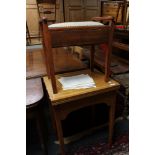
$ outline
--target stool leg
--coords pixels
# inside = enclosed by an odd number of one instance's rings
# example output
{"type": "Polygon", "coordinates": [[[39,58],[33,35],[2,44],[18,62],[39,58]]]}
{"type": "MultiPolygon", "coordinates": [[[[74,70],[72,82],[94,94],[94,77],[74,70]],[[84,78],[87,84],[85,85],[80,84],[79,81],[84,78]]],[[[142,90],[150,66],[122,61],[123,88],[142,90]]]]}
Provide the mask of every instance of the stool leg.
{"type": "Polygon", "coordinates": [[[43,148],[44,154],[44,155],[48,155],[48,151],[47,147],[48,149],[45,137],[43,133],[44,133],[43,124],[42,123],[42,119],[39,112],[38,111],[36,120],[37,126],[37,128],[40,140],[41,146],[42,150],[43,148]]]}
{"type": "Polygon", "coordinates": [[[110,55],[111,53],[109,49],[108,49],[105,56],[105,81],[108,82],[109,81],[110,71],[110,58],[111,56],[110,55]]]}
{"type": "Polygon", "coordinates": [[[27,22],[26,23],[26,34],[28,45],[31,44],[31,39],[29,30],[27,22]]]}
{"type": "Polygon", "coordinates": [[[90,68],[93,73],[94,70],[94,60],[95,46],[93,45],[91,46],[90,57],[90,68]]]}
{"type": "MultiPolygon", "coordinates": [[[[113,133],[114,124],[115,112],[115,103],[113,103],[113,105],[112,103],[110,107],[109,118],[109,137],[108,141],[109,143],[109,147],[113,146],[112,145],[113,133]]],[[[114,102],[115,102],[115,101],[114,100],[114,102]]]]}
{"type": "Polygon", "coordinates": [[[57,131],[59,143],[60,143],[61,155],[65,155],[64,144],[63,134],[61,122],[60,117],[59,119],[59,114],[57,114],[57,113],[53,108],[55,117],[57,131]]]}

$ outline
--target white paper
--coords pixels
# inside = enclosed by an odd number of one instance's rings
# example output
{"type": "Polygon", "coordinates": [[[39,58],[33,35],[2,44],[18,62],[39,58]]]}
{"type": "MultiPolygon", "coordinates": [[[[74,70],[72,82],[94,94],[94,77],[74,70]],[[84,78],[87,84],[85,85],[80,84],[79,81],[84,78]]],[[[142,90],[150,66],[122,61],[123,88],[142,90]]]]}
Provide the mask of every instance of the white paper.
{"type": "Polygon", "coordinates": [[[96,87],[94,80],[87,74],[81,74],[79,75],[67,77],[62,77],[59,79],[58,79],[60,83],[61,83],[64,90],[73,89],[82,89],[87,88],[96,87]]]}

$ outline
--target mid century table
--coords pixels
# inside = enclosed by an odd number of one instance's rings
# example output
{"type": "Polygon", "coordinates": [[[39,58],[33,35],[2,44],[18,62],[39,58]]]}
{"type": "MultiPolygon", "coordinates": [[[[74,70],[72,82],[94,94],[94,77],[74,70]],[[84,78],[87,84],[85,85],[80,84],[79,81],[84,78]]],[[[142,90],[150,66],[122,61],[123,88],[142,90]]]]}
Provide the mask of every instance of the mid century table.
{"type": "Polygon", "coordinates": [[[44,123],[42,107],[41,105],[43,104],[44,100],[43,101],[44,94],[42,84],[41,78],[36,78],[34,79],[30,79],[26,80],[26,118],[27,120],[32,119],[34,119],[36,124],[37,130],[39,136],[40,144],[41,142],[41,147],[43,150],[44,155],[48,155],[48,148],[45,135],[44,128],[44,123]]]}
{"type": "Polygon", "coordinates": [[[109,107],[109,139],[108,137],[109,146],[111,146],[112,142],[113,133],[114,119],[115,111],[116,95],[117,91],[119,88],[119,83],[115,81],[110,79],[110,81],[106,82],[103,80],[105,75],[103,73],[96,71],[92,72],[89,70],[81,70],[83,71],[78,71],[70,73],[60,74],[56,75],[56,82],[58,90],[58,94],[54,94],[51,85],[51,80],[46,77],[43,78],[49,97],[51,101],[51,107],[53,111],[55,120],[58,137],[58,139],[60,143],[61,155],[65,155],[64,144],[62,127],[61,122],[61,120],[64,120],[70,112],[89,106],[91,106],[97,104],[104,103],[108,105],[109,107]],[[78,75],[80,74],[89,74],[94,80],[96,84],[95,88],[80,89],[72,90],[63,90],[61,85],[58,80],[60,77],[65,76],[69,76],[78,75]]]}

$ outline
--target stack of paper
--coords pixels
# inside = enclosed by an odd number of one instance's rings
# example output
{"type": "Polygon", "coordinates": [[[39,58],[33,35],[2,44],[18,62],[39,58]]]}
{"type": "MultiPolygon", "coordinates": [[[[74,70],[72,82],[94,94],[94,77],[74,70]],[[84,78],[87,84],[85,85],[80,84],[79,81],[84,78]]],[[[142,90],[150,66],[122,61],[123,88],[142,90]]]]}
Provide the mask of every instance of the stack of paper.
{"type": "Polygon", "coordinates": [[[93,79],[87,74],[83,74],[74,76],[66,77],[62,77],[59,79],[58,79],[61,84],[62,84],[63,90],[73,89],[77,89],[86,88],[96,87],[96,86],[93,79]]]}

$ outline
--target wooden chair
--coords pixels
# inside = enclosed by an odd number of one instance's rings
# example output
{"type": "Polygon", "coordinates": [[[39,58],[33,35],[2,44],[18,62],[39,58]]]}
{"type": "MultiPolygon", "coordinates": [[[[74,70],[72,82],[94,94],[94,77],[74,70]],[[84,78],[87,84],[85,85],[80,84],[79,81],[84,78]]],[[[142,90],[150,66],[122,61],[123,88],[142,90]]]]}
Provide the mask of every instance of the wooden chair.
{"type": "MultiPolygon", "coordinates": [[[[37,4],[38,13],[40,20],[42,17],[46,17],[48,22],[48,24],[55,23],[56,21],[56,0],[36,0],[37,4]]],[[[39,29],[39,35],[41,38],[40,33],[40,26],[39,29]]]]}
{"type": "Polygon", "coordinates": [[[127,26],[127,25],[129,21],[129,13],[128,15],[129,1],[127,0],[123,0],[123,1],[118,3],[118,8],[116,14],[115,22],[117,23],[118,21],[118,17],[120,10],[121,12],[121,24],[127,26]]]}
{"type": "Polygon", "coordinates": [[[117,24],[118,16],[120,10],[121,8],[122,13],[121,11],[122,17],[121,22],[120,24],[122,25],[116,25],[115,28],[114,38],[113,47],[126,51],[129,51],[129,48],[128,41],[127,42],[127,43],[122,40],[126,40],[129,40],[129,32],[128,28],[129,22],[129,1],[125,0],[123,0],[122,3],[119,4],[119,7],[117,11],[116,18],[116,22],[117,24]]]}
{"type": "Polygon", "coordinates": [[[121,20],[119,24],[126,25],[126,27],[129,21],[129,16],[128,12],[129,2],[128,0],[122,0],[120,1],[109,1],[112,3],[113,2],[118,4],[118,7],[116,12],[115,21],[117,25],[118,21],[118,17],[121,10],[121,20]]]}
{"type": "Polygon", "coordinates": [[[40,20],[42,17],[46,17],[49,23],[50,22],[55,23],[56,21],[56,0],[36,0],[37,4],[38,12],[40,20]]]}
{"type": "Polygon", "coordinates": [[[110,68],[110,60],[112,44],[113,32],[113,17],[109,16],[105,17],[102,17],[101,20],[109,22],[109,25],[104,25],[98,22],[92,22],[94,21],[88,22],[73,22],[54,24],[48,26],[46,17],[45,19],[44,17],[41,23],[41,27],[43,36],[43,44],[46,60],[46,65],[48,73],[48,76],[51,80],[53,90],[53,94],[58,92],[57,90],[55,74],[53,59],[53,51],[52,53],[53,48],[62,47],[72,46],[79,45],[83,46],[84,45],[90,45],[91,47],[90,56],[91,54],[90,61],[90,68],[92,72],[94,69],[94,54],[95,50],[94,45],[99,44],[106,43],[108,47],[108,51],[105,60],[106,58],[105,65],[105,79],[103,80],[107,81],[109,80],[110,68]]]}
{"type": "Polygon", "coordinates": [[[38,133],[41,145],[42,150],[43,148],[44,155],[46,155],[48,154],[46,140],[44,133],[44,128],[45,126],[43,124],[43,116],[42,114],[43,112],[41,108],[41,103],[43,102],[43,98],[44,94],[43,93],[42,82],[40,78],[35,78],[37,79],[32,79],[26,80],[26,119],[35,119],[38,133]]]}
{"type": "Polygon", "coordinates": [[[26,44],[29,45],[31,44],[31,39],[29,30],[27,22],[26,23],[26,44]]]}
{"type": "MultiPolygon", "coordinates": [[[[103,9],[104,2],[105,3],[109,3],[109,4],[111,3],[118,4],[117,11],[116,9],[116,14],[114,19],[115,23],[115,27],[114,36],[113,47],[126,51],[129,51],[129,47],[128,43],[127,43],[121,40],[123,40],[123,39],[127,40],[129,37],[129,32],[128,28],[129,22],[129,1],[127,0],[108,0],[110,1],[105,0],[101,0],[101,5],[102,5],[101,9],[103,9]],[[120,11],[121,11],[121,20],[118,24],[118,19],[120,11]]],[[[102,14],[103,12],[102,10],[101,13],[101,17],[102,15],[105,16],[102,14]]]]}
{"type": "Polygon", "coordinates": [[[101,16],[104,16],[104,10],[103,12],[104,8],[103,10],[105,4],[114,4],[114,6],[110,8],[115,10],[107,11],[110,13],[107,15],[115,14],[114,16],[114,20],[116,24],[118,23],[119,15],[121,16],[121,21],[119,21],[119,24],[123,24],[124,25],[128,22],[129,18],[128,19],[128,14],[129,0],[101,0],[101,16]],[[116,11],[116,15],[115,13],[116,11]]]}

